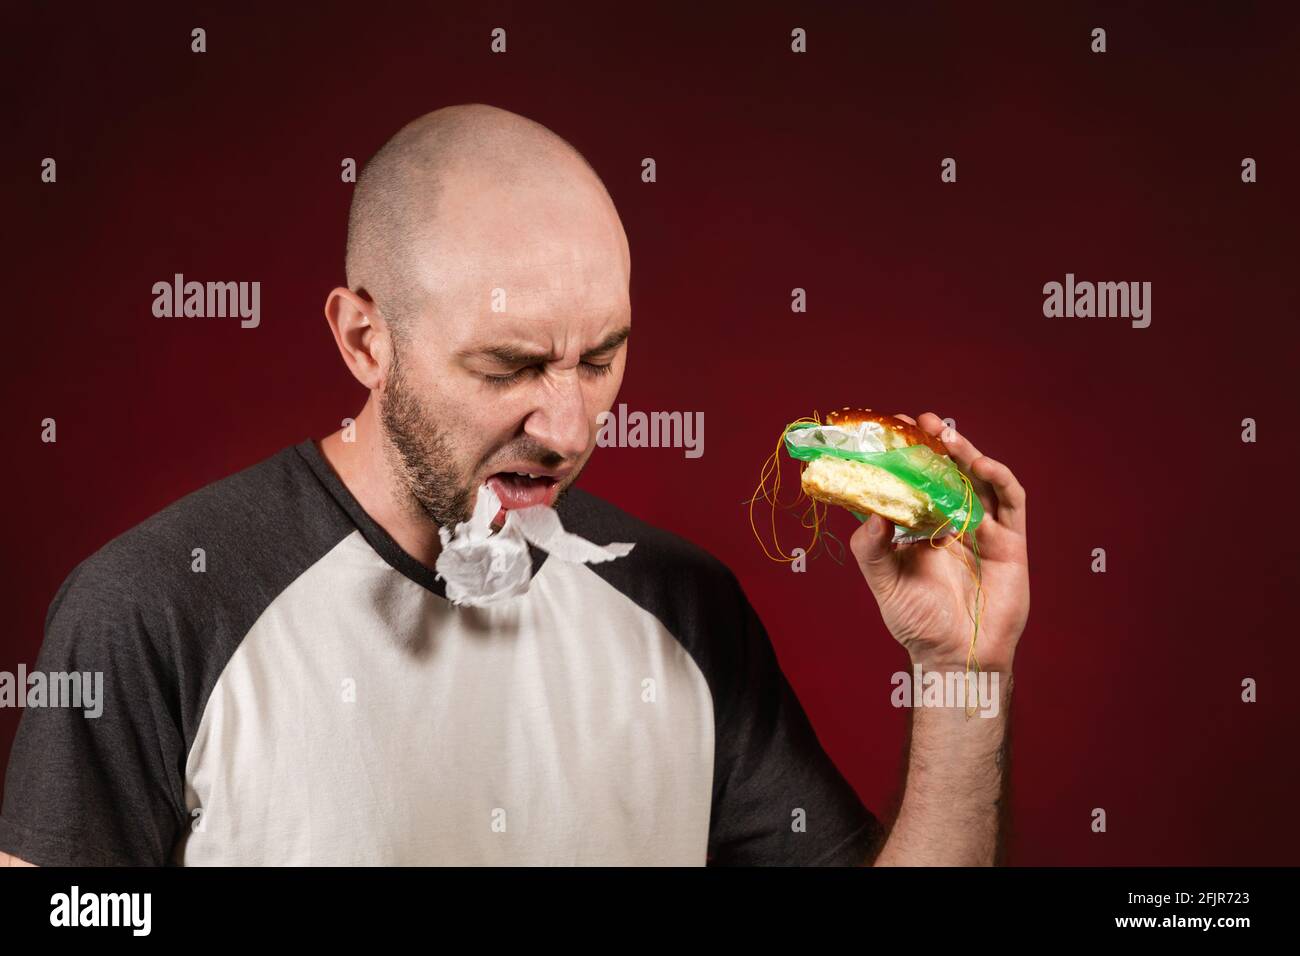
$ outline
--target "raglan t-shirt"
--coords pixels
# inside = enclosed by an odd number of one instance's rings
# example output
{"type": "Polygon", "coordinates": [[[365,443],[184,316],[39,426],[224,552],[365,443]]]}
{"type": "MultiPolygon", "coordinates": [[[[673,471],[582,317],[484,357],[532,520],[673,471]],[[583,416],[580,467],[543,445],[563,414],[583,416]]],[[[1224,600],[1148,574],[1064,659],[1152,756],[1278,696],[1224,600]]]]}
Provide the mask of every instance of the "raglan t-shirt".
{"type": "Polygon", "coordinates": [[[411,557],[364,511],[310,439],[189,495],[117,538],[72,570],[50,606],[36,672],[103,674],[99,717],[72,707],[27,707],[22,715],[5,777],[0,850],[40,865],[855,865],[882,836],[881,826],[827,756],[777,661],[769,637],[733,573],[711,554],[574,486],[556,504],[565,528],[596,543],[633,542],[628,556],[596,565],[565,563],[534,547],[529,591],[484,609],[453,605],[436,573],[411,557]]]}

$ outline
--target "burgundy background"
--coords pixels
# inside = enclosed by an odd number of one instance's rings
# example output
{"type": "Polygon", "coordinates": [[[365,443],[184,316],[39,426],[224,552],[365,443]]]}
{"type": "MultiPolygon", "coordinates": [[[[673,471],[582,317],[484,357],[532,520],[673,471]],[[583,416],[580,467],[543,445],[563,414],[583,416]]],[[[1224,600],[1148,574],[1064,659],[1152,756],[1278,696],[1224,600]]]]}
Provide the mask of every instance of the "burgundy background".
{"type": "MultiPolygon", "coordinates": [[[[349,185],[338,180],[343,157],[362,162],[405,121],[440,105],[481,100],[533,117],[577,145],[605,179],[633,247],[633,338],[621,400],[632,409],[705,412],[705,457],[689,461],[680,449],[597,449],[581,486],[709,548],[738,572],[827,748],[873,810],[885,813],[899,782],[906,714],[889,706],[889,675],[906,666],[855,566],[817,559],[802,576],[761,556],[742,506],[782,425],[797,416],[848,404],[952,417],[983,451],[1008,463],[1028,490],[1033,607],[1017,660],[1011,861],[1020,864],[1276,864],[1300,862],[1295,793],[1297,635],[1292,600],[1300,567],[1295,527],[1297,46],[1300,22],[1281,5],[1099,5],[986,13],[967,5],[849,11],[818,5],[572,7],[478,3],[432,9],[312,5],[294,16],[214,6],[14,11],[9,44],[19,95],[3,154],[9,215],[3,497],[11,506],[0,577],[8,618],[0,669],[35,663],[48,601],[75,563],[177,497],[306,437],[325,435],[364,401],[334,349],[321,311],[328,289],[341,282],[349,185]],[[262,281],[262,322],[153,318],[151,285],[178,272],[192,279],[262,281]],[[1151,280],[1153,321],[1043,318],[1041,286],[1069,272],[1088,280],[1151,280]],[[489,54],[489,30],[508,28],[508,55],[489,54]],[[789,52],[791,27],[808,29],[809,54],[789,52]],[[939,183],[942,157],[958,158],[958,184],[939,183]],[[191,27],[208,29],[208,53],[189,53],[191,27]],[[1092,27],[1107,28],[1109,53],[1088,52],[1092,27]],[[58,185],[38,181],[43,157],[58,159],[58,185]],[[794,286],[808,289],[809,314],[788,311],[794,286]],[[1260,182],[1240,183],[1242,157],[1258,160],[1260,182]],[[642,157],[657,158],[659,182],[639,182],[642,157]],[[1091,808],[1107,809],[1109,833],[1090,832],[1091,808]],[[1089,572],[1092,548],[1107,549],[1108,574],[1089,572]],[[58,419],[58,444],[39,442],[44,417],[58,419]],[[1245,676],[1259,681],[1259,703],[1239,701],[1245,676]],[[1238,439],[1245,416],[1258,420],[1258,444],[1238,439]]],[[[0,710],[0,760],[6,760],[20,712],[0,710]]],[[[857,523],[837,511],[831,527],[845,541],[857,523]]],[[[782,544],[801,543],[792,518],[782,544]]]]}

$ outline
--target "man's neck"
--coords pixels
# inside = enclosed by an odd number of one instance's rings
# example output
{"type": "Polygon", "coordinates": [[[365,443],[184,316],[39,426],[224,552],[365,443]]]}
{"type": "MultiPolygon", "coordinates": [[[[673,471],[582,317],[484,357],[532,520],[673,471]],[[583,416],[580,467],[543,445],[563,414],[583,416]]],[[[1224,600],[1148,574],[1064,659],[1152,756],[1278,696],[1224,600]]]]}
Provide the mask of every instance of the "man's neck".
{"type": "Polygon", "coordinates": [[[381,427],[375,403],[372,397],[356,418],[351,441],[344,441],[345,430],[340,430],[321,440],[319,446],[322,454],[340,479],[370,517],[388,533],[404,551],[428,568],[433,569],[441,548],[437,526],[415,503],[392,468],[384,447],[381,427]]]}

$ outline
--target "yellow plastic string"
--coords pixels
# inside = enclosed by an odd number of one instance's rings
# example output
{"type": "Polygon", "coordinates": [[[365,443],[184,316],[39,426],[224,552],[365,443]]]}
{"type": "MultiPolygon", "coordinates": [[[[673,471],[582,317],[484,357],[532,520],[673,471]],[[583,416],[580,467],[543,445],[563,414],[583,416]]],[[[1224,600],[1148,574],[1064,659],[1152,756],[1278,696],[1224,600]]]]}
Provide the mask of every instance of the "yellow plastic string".
{"type": "MultiPolygon", "coordinates": [[[[976,680],[981,669],[975,650],[983,608],[980,598],[985,598],[982,589],[982,572],[976,533],[971,532],[969,538],[975,560],[973,569],[964,548],[958,547],[958,554],[975,582],[973,609],[967,612],[974,626],[967,657],[966,672],[971,673],[973,661],[976,680]]],[[[964,485],[963,510],[966,517],[961,529],[951,536],[945,545],[935,545],[935,537],[952,519],[948,518],[931,533],[929,540],[931,547],[946,550],[950,549],[953,543],[966,539],[972,513],[975,493],[971,480],[959,469],[958,474],[964,485]]],[[[975,715],[968,702],[966,709],[966,715],[968,719],[975,715]]]]}
{"type": "MultiPolygon", "coordinates": [[[[779,563],[790,563],[797,559],[797,555],[786,555],[779,543],[776,526],[776,511],[780,507],[779,496],[781,484],[781,456],[786,435],[792,427],[806,423],[821,425],[819,414],[815,410],[813,416],[800,418],[788,424],[780,434],[773,452],[764,463],[755,493],[748,501],[751,529],[767,557],[779,563]],[[770,529],[773,543],[779,556],[772,555],[768,550],[766,544],[755,523],[754,516],[754,503],[761,497],[772,506],[770,514],[770,529]],[[770,479],[772,486],[770,493],[767,487],[770,479]]],[[[804,553],[811,554],[819,539],[826,533],[822,530],[828,505],[811,499],[811,505],[800,518],[801,526],[812,530],[813,536],[804,553]]],[[[801,489],[788,507],[794,507],[804,495],[801,489]]]]}
{"type": "MultiPolygon", "coordinates": [[[[822,424],[815,410],[813,415],[795,420],[783,429],[772,454],[764,462],[755,493],[748,501],[751,529],[767,557],[780,563],[789,563],[797,559],[796,555],[786,555],[779,543],[776,527],[776,519],[781,481],[780,467],[785,438],[791,428],[804,423],[822,424]],[[778,557],[771,554],[753,519],[754,503],[761,497],[771,505],[770,529],[778,557]],[[770,480],[772,485],[770,493],[767,486],[770,480]]],[[[982,589],[982,571],[976,534],[969,531],[975,496],[974,486],[965,473],[958,469],[958,474],[964,486],[963,510],[965,517],[962,527],[943,545],[935,545],[935,538],[953,519],[947,518],[928,536],[931,548],[949,550],[955,542],[963,542],[968,534],[975,561],[973,567],[961,546],[957,553],[975,582],[973,606],[967,613],[974,627],[967,657],[966,672],[971,673],[973,663],[976,681],[981,670],[975,649],[986,598],[982,589]]],[[[810,555],[821,537],[837,540],[823,527],[828,506],[811,498],[811,505],[800,519],[801,526],[813,530],[812,539],[805,553],[810,555]]],[[[804,495],[802,489],[788,507],[794,507],[804,495]]],[[[975,714],[967,703],[966,716],[970,718],[975,714]]]]}

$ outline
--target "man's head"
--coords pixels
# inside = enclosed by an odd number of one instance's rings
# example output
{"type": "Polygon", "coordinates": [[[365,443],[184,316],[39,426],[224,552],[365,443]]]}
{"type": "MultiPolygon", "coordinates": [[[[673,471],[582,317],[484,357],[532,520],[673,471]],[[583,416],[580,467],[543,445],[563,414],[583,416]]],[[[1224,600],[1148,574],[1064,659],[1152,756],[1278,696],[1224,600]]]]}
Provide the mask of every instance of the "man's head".
{"type": "Polygon", "coordinates": [[[389,462],[411,498],[439,526],[469,519],[476,489],[496,471],[561,472],[560,490],[572,483],[594,448],[598,414],[611,408],[622,381],[630,322],[630,251],[616,209],[595,172],[569,144],[535,122],[494,107],[472,104],[436,110],[405,126],[369,160],[357,182],[349,219],[346,267],[348,288],[333,290],[326,310],[341,351],[354,375],[371,390],[389,462]]]}

